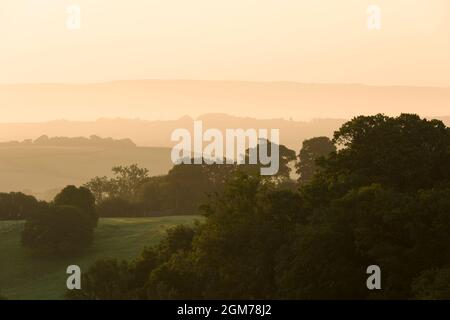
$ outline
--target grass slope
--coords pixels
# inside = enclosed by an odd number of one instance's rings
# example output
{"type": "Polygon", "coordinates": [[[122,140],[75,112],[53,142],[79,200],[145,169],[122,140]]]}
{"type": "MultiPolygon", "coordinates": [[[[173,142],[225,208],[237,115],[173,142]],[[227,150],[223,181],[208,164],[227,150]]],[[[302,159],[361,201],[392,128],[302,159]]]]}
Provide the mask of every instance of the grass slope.
{"type": "Polygon", "coordinates": [[[83,273],[96,259],[110,257],[124,259],[131,259],[137,256],[145,246],[150,246],[156,244],[168,228],[178,224],[192,224],[199,216],[173,216],[169,217],[145,218],[106,218],[100,219],[93,246],[79,256],[66,258],[48,258],[36,257],[20,246],[20,232],[23,226],[23,221],[0,221],[0,293],[10,299],[61,299],[66,289],[66,269],[68,265],[76,264],[80,266],[83,273]]]}

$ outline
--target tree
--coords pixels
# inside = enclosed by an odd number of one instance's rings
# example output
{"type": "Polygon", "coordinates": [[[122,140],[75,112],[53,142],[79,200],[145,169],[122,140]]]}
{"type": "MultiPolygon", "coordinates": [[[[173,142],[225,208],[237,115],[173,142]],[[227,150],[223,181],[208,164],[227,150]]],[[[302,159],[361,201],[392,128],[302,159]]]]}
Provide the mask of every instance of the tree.
{"type": "Polygon", "coordinates": [[[159,245],[159,252],[162,258],[168,259],[172,254],[182,251],[188,251],[192,248],[192,244],[194,237],[196,233],[196,229],[184,225],[180,225],[171,228],[167,230],[166,235],[161,241],[159,245]]]}
{"type": "Polygon", "coordinates": [[[94,263],[84,275],[82,279],[82,290],[67,291],[66,298],[71,299],[138,299],[150,298],[154,299],[191,297],[189,286],[195,287],[196,279],[195,270],[191,269],[192,263],[188,264],[185,256],[191,249],[193,238],[197,229],[184,226],[177,226],[168,230],[164,238],[158,246],[144,249],[141,255],[130,263],[113,259],[101,259],[94,263]]]}
{"type": "Polygon", "coordinates": [[[450,268],[443,268],[441,269],[435,269],[427,270],[421,273],[420,276],[415,279],[412,286],[415,297],[419,299],[434,300],[450,300],[450,268]]]}
{"type": "Polygon", "coordinates": [[[117,190],[117,196],[126,199],[131,199],[135,194],[138,188],[142,183],[148,179],[148,169],[144,168],[139,168],[136,163],[129,166],[118,166],[111,168],[115,176],[113,180],[116,186],[117,190]]]}
{"type": "MultiPolygon", "coordinates": [[[[414,296],[411,288],[414,278],[423,271],[435,268],[443,268],[449,260],[450,226],[450,194],[449,155],[450,149],[449,130],[439,121],[422,119],[414,115],[402,115],[396,118],[379,115],[371,117],[358,117],[345,124],[335,134],[334,142],[343,148],[321,161],[322,171],[307,185],[302,187],[301,193],[309,212],[309,219],[317,224],[317,228],[323,225],[328,225],[334,230],[338,230],[353,238],[353,245],[346,250],[366,263],[380,265],[385,272],[383,292],[373,292],[369,297],[394,298],[410,298],[414,296]]],[[[302,253],[298,259],[306,258],[302,253]]]]}
{"type": "Polygon", "coordinates": [[[91,222],[94,227],[96,226],[98,221],[98,217],[96,213],[95,204],[95,199],[93,195],[90,190],[84,187],[76,187],[71,185],[64,188],[60,193],[55,196],[53,203],[57,206],[72,206],[79,209],[80,213],[84,214],[91,222]]]}
{"type": "Polygon", "coordinates": [[[274,298],[276,292],[275,277],[276,253],[284,242],[288,241],[290,233],[297,223],[302,220],[301,213],[301,202],[296,194],[286,190],[282,191],[276,191],[276,184],[272,184],[260,177],[239,173],[226,186],[223,192],[210,198],[207,204],[203,207],[207,220],[194,241],[193,255],[198,258],[197,271],[201,276],[200,282],[204,284],[203,295],[208,298],[217,299],[259,299],[274,298]]]}
{"type": "Polygon", "coordinates": [[[275,271],[274,275],[276,284],[277,296],[283,299],[360,299],[366,297],[365,275],[363,271],[364,262],[356,251],[351,234],[338,229],[335,225],[319,224],[317,225],[298,225],[291,241],[285,243],[277,253],[275,271]]]}
{"type": "Polygon", "coordinates": [[[35,214],[39,209],[39,202],[32,196],[26,195],[22,193],[10,192],[12,193],[0,193],[0,220],[18,220],[25,219],[35,214]]]}
{"type": "Polygon", "coordinates": [[[206,201],[208,195],[222,190],[226,182],[236,169],[236,165],[228,164],[196,164],[194,165],[181,163],[174,166],[167,175],[150,178],[140,186],[136,194],[136,202],[142,203],[146,211],[158,214],[195,214],[200,213],[198,209],[202,202],[206,201]]]}
{"type": "Polygon", "coordinates": [[[46,254],[59,255],[70,255],[79,251],[85,248],[91,244],[93,239],[93,229],[91,220],[77,208],[72,206],[64,206],[48,205],[42,207],[40,212],[26,221],[22,235],[22,245],[35,251],[46,254]]]}
{"type": "Polygon", "coordinates": [[[139,168],[137,164],[133,164],[129,166],[117,166],[112,168],[112,170],[114,177],[110,179],[106,177],[96,177],[92,179],[84,185],[87,188],[95,195],[96,202],[99,203],[108,198],[120,198],[128,200],[132,200],[140,186],[149,179],[148,173],[150,172],[145,168],[139,168]]]}
{"type": "Polygon", "coordinates": [[[161,214],[167,210],[171,206],[178,204],[172,200],[178,195],[173,192],[171,182],[170,183],[167,175],[163,176],[158,176],[150,178],[140,186],[136,194],[136,201],[141,204],[146,212],[152,213],[161,214]]]}
{"type": "Polygon", "coordinates": [[[111,197],[114,197],[117,193],[115,184],[109,179],[105,176],[103,177],[96,177],[92,179],[87,183],[83,186],[91,191],[95,198],[97,204],[102,203],[104,199],[107,199],[111,197]]]}
{"type": "MultiPolygon", "coordinates": [[[[175,191],[175,196],[167,201],[184,200],[186,205],[194,187],[216,190],[201,200],[205,221],[193,229],[180,227],[167,233],[160,245],[144,250],[140,257],[130,264],[126,272],[120,272],[119,286],[123,292],[121,296],[154,299],[281,299],[388,299],[443,299],[449,296],[450,228],[450,207],[449,132],[440,122],[424,120],[410,114],[394,118],[379,115],[371,117],[359,117],[347,123],[336,133],[334,142],[341,145],[341,149],[319,160],[320,168],[309,182],[300,186],[299,190],[292,190],[272,179],[239,170],[232,170],[229,180],[216,189],[212,177],[222,177],[223,172],[207,171],[201,166],[178,166],[160,183],[167,183],[167,190],[175,191]],[[382,290],[368,291],[366,285],[368,265],[379,265],[382,271],[382,290]],[[416,152],[423,152],[417,156],[424,161],[411,166],[408,162],[416,152]],[[394,139],[395,143],[383,139],[394,139]]],[[[103,288],[103,280],[99,278],[99,287],[103,288]]]]}
{"type": "MultiPolygon", "coordinates": [[[[272,144],[271,140],[266,140],[267,152],[268,155],[272,155],[272,146],[278,148],[278,159],[275,160],[278,161],[278,172],[274,175],[268,177],[278,179],[280,183],[290,179],[291,168],[289,166],[291,162],[295,161],[296,158],[295,151],[290,149],[283,145],[272,144]]],[[[259,155],[261,144],[259,144],[254,148],[250,148],[246,150],[245,159],[245,165],[239,165],[238,168],[247,173],[252,174],[259,174],[261,169],[267,166],[262,164],[259,155]],[[252,153],[258,154],[258,162],[256,165],[248,164],[252,153]]],[[[276,159],[272,159],[272,161],[276,159]]]]}
{"type": "MultiPolygon", "coordinates": [[[[191,254],[192,247],[197,228],[180,225],[167,230],[166,234],[158,246],[156,251],[159,263],[153,264],[145,285],[145,297],[149,299],[184,299],[201,298],[201,289],[202,285],[199,281],[197,274],[195,259],[191,254]]],[[[155,261],[154,255],[150,255],[150,260],[145,259],[151,263],[155,261]]]]}
{"type": "Polygon", "coordinates": [[[394,118],[379,114],[375,116],[359,116],[344,124],[334,135],[333,142],[342,147],[337,153],[331,155],[328,161],[323,164],[327,170],[327,175],[330,179],[344,181],[356,185],[368,185],[372,183],[380,183],[385,186],[399,188],[405,190],[417,190],[421,188],[429,188],[443,181],[448,181],[450,176],[450,130],[441,121],[421,119],[418,115],[404,114],[394,118]]]}
{"type": "Polygon", "coordinates": [[[299,153],[298,157],[299,161],[296,165],[297,171],[296,171],[299,176],[298,181],[302,184],[309,182],[317,171],[318,169],[317,160],[323,157],[326,157],[337,150],[332,141],[327,137],[317,137],[303,141],[303,146],[299,153]]]}
{"type": "Polygon", "coordinates": [[[128,296],[129,291],[129,287],[128,283],[131,278],[129,271],[129,264],[125,261],[120,261],[116,259],[102,259],[95,262],[83,276],[81,280],[82,284],[81,286],[82,290],[70,290],[66,292],[66,298],[73,300],[97,300],[101,299],[106,300],[123,300],[131,297],[128,296]]]}

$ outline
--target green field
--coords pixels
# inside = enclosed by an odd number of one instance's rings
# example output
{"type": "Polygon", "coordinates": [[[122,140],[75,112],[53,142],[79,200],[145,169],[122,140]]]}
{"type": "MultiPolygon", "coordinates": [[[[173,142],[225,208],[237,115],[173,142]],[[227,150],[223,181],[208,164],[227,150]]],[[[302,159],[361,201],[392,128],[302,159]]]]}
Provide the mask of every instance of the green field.
{"type": "Polygon", "coordinates": [[[125,259],[131,259],[137,256],[145,246],[157,244],[166,230],[171,227],[178,224],[192,224],[199,216],[172,216],[170,217],[144,218],[106,218],[100,219],[98,228],[96,230],[94,244],[82,254],[69,258],[42,258],[34,256],[20,245],[20,233],[24,222],[10,221],[0,221],[0,287],[1,293],[10,299],[61,299],[65,291],[66,281],[66,267],[73,264],[80,266],[82,271],[86,270],[96,259],[109,257],[125,259]]]}

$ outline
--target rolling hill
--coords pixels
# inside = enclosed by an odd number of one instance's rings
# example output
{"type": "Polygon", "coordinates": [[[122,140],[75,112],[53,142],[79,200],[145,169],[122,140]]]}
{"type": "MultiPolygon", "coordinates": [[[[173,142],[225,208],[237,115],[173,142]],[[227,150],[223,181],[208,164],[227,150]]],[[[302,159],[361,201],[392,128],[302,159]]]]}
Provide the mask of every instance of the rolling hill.
{"type": "Polygon", "coordinates": [[[318,118],[350,118],[356,115],[382,113],[396,115],[402,112],[417,113],[423,116],[447,115],[450,101],[450,87],[440,87],[373,86],[358,84],[314,84],[282,81],[278,82],[182,80],[181,80],[134,80],[81,84],[10,84],[0,85],[0,106],[7,111],[0,120],[4,122],[31,121],[47,121],[53,119],[94,120],[102,117],[113,118],[118,117],[160,120],[175,119],[185,114],[195,117],[209,113],[225,113],[245,117],[250,116],[260,118],[280,118],[302,120],[318,118]]]}
{"type": "Polygon", "coordinates": [[[105,258],[132,259],[138,256],[144,247],[157,244],[168,228],[180,224],[192,224],[199,216],[170,216],[172,217],[144,218],[106,218],[100,219],[98,227],[95,232],[95,238],[93,246],[78,256],[67,258],[52,258],[36,257],[20,246],[20,233],[23,225],[23,221],[0,221],[0,260],[0,289],[2,294],[11,299],[61,299],[66,289],[66,267],[74,264],[79,265],[83,273],[96,259],[105,258]]]}
{"type": "Polygon", "coordinates": [[[170,158],[170,148],[146,147],[116,148],[88,146],[19,146],[0,146],[0,192],[21,191],[35,195],[44,200],[49,200],[58,188],[62,188],[69,184],[80,185],[85,183],[95,176],[111,175],[111,168],[116,165],[127,165],[135,163],[150,170],[150,175],[158,175],[167,173],[173,165],[170,158]]]}

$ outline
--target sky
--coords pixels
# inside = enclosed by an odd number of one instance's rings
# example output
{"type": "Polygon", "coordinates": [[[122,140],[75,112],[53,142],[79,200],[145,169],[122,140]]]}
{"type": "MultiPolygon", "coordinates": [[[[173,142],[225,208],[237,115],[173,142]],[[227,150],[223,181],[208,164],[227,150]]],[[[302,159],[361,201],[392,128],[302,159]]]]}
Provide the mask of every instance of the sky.
{"type": "Polygon", "coordinates": [[[450,1],[446,0],[235,0],[139,0],[122,1],[97,0],[0,0],[0,83],[89,83],[133,79],[179,79],[265,81],[292,81],[308,83],[362,83],[367,85],[450,86],[450,1]],[[373,3],[381,8],[381,30],[370,30],[367,26],[367,9],[373,3]],[[71,17],[66,8],[74,3],[80,7],[80,29],[72,30],[67,27],[67,20],[71,17]]]}

